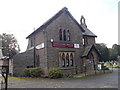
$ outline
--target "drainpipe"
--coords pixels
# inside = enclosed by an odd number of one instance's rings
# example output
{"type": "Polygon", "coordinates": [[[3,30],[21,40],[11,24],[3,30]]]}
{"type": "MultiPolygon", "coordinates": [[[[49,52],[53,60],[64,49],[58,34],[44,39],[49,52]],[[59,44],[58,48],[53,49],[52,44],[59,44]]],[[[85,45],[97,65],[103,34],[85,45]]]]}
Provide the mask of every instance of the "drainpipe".
{"type": "MultiPolygon", "coordinates": [[[[33,50],[34,56],[34,66],[35,68],[36,58],[36,49],[35,42],[36,38],[35,40],[35,35],[33,36],[34,40],[34,52],[33,50]]],[[[34,27],[34,31],[35,33],[35,29],[34,27]]]]}

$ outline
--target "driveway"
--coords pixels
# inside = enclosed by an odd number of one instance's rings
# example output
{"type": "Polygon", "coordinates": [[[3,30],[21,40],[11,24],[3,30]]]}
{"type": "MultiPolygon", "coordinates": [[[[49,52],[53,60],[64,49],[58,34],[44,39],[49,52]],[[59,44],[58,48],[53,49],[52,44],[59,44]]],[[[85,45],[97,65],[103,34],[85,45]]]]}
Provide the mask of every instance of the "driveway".
{"type": "Polygon", "coordinates": [[[37,80],[21,79],[10,79],[9,82],[9,88],[118,88],[118,69],[114,69],[113,72],[113,73],[102,75],[88,78],[84,79],[41,79],[43,80],[39,79],[37,80]]]}

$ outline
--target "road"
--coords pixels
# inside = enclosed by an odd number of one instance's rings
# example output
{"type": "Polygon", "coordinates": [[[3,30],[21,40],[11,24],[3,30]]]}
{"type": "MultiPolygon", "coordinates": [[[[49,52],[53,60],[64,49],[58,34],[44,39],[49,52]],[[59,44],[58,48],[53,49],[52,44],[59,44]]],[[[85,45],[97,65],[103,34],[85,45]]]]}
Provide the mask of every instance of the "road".
{"type": "Polygon", "coordinates": [[[36,80],[32,80],[16,79],[18,80],[14,79],[10,79],[9,82],[9,88],[118,88],[118,69],[114,69],[113,73],[102,75],[88,78],[84,79],[64,79],[66,80],[62,79],[48,79],[38,80],[40,79],[36,80]]]}

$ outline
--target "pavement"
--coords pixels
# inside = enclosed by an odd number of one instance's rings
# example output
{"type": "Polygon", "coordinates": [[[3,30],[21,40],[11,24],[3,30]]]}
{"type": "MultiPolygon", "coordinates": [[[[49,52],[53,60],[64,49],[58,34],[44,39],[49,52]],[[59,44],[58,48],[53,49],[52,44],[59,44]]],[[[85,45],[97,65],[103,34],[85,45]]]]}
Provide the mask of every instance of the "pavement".
{"type": "MultiPolygon", "coordinates": [[[[118,88],[118,70],[119,69],[115,68],[112,73],[101,75],[97,75],[99,76],[92,77],[81,79],[80,78],[76,79],[32,79],[34,80],[30,79],[9,79],[9,82],[8,87],[11,88],[118,88]]],[[[77,77],[81,77],[86,75],[84,74],[80,74],[80,75],[75,76],[77,77]]]]}

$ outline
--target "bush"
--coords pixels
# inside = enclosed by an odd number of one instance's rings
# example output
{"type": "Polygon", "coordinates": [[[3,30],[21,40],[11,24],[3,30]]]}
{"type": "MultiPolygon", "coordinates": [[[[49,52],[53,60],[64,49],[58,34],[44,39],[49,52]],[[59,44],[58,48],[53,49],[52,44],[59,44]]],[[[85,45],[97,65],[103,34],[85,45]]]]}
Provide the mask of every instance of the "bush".
{"type": "Polygon", "coordinates": [[[49,70],[49,78],[58,78],[62,77],[62,74],[60,69],[58,68],[53,68],[49,70]]]}
{"type": "Polygon", "coordinates": [[[65,78],[68,77],[66,78],[71,78],[76,74],[74,74],[70,72],[66,73],[64,73],[63,72],[62,77],[65,78]]]}
{"type": "Polygon", "coordinates": [[[35,68],[25,68],[24,72],[24,76],[29,77],[40,77],[43,73],[44,72],[40,69],[42,68],[37,68],[39,67],[35,68]]]}
{"type": "Polygon", "coordinates": [[[67,73],[63,73],[62,76],[64,78],[69,77],[69,74],[67,73]]]}

